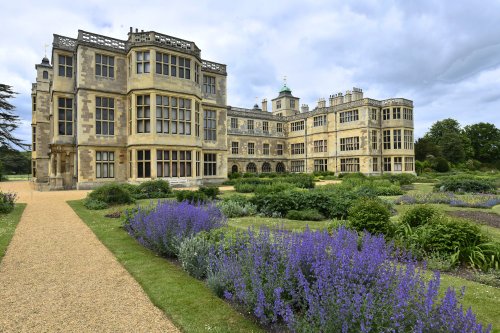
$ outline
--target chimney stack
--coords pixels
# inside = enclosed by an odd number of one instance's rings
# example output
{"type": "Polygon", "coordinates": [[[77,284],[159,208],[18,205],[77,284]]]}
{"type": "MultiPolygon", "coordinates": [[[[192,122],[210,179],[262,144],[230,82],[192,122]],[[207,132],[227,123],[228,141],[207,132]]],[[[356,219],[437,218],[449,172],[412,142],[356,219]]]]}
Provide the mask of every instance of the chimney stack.
{"type": "Polygon", "coordinates": [[[350,90],[347,90],[344,98],[344,103],[348,103],[352,101],[352,95],[350,90]]]}
{"type": "Polygon", "coordinates": [[[353,86],[353,90],[352,101],[355,101],[363,99],[363,93],[362,89],[354,87],[353,86]]]}
{"type": "Polygon", "coordinates": [[[268,110],[267,99],[263,99],[262,102],[262,111],[267,112],[268,110]]]}
{"type": "Polygon", "coordinates": [[[320,98],[318,101],[317,107],[320,108],[325,108],[326,106],[326,102],[324,98],[320,98]]]}
{"type": "Polygon", "coordinates": [[[301,107],[301,113],[309,112],[309,106],[306,104],[302,104],[301,107]]]}

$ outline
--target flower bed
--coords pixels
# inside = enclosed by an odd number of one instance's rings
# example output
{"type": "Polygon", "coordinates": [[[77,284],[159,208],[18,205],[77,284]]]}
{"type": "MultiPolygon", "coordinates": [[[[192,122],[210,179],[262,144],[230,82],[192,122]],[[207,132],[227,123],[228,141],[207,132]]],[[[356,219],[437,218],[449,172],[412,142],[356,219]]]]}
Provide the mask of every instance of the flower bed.
{"type": "Polygon", "coordinates": [[[450,206],[476,208],[490,208],[500,203],[500,196],[489,194],[475,194],[457,195],[450,192],[445,193],[422,193],[406,194],[401,196],[394,201],[395,204],[423,204],[427,203],[442,204],[449,204],[450,206]]]}

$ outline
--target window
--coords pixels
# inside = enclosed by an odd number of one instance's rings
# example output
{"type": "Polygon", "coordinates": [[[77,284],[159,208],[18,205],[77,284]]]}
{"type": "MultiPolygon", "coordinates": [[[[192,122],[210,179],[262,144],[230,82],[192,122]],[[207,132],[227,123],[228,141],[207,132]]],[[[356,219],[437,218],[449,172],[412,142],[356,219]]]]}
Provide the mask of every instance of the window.
{"type": "Polygon", "coordinates": [[[96,97],[96,135],[114,135],[114,98],[100,97],[96,97]]]}
{"type": "Polygon", "coordinates": [[[284,164],[282,162],[278,162],[276,166],[276,172],[278,173],[282,173],[286,171],[284,164]]]}
{"type": "Polygon", "coordinates": [[[383,114],[383,120],[390,120],[390,109],[388,108],[386,108],[382,110],[383,114]]]}
{"type": "Polygon", "coordinates": [[[263,121],[263,132],[265,133],[269,133],[269,122],[267,121],[263,121]]]}
{"type": "Polygon", "coordinates": [[[384,157],[384,171],[389,171],[390,173],[391,169],[391,158],[389,157],[384,157]]]}
{"type": "Polygon", "coordinates": [[[340,138],[340,151],[346,151],[359,150],[359,137],[350,137],[346,138],[340,138]]]}
{"type": "Polygon", "coordinates": [[[256,154],[255,153],[255,143],[248,143],[248,152],[246,152],[250,155],[256,154]]]}
{"type": "Polygon", "coordinates": [[[262,165],[262,171],[263,173],[267,173],[271,172],[271,167],[270,163],[266,162],[265,161],[262,165]]]}
{"type": "Polygon", "coordinates": [[[398,108],[393,108],[393,119],[401,119],[401,108],[397,107],[398,108]]]}
{"type": "Polygon", "coordinates": [[[169,75],[169,55],[165,53],[156,52],[156,73],[158,74],[165,75],[169,75]]]}
{"type": "Polygon", "coordinates": [[[166,96],[156,95],[156,133],[169,133],[170,129],[169,102],[169,97],[166,96]]]}
{"type": "Polygon", "coordinates": [[[247,129],[249,132],[253,132],[254,128],[254,120],[247,120],[247,129]]]}
{"type": "Polygon", "coordinates": [[[318,141],[314,141],[313,144],[314,148],[313,149],[314,152],[327,152],[327,140],[316,140],[318,141]]]}
{"type": "Polygon", "coordinates": [[[215,94],[216,90],[215,89],[215,77],[204,75],[203,78],[203,92],[210,94],[215,94]]]}
{"type": "Polygon", "coordinates": [[[402,171],[402,157],[394,157],[394,171],[402,171]]]}
{"type": "Polygon", "coordinates": [[[374,130],[372,130],[372,148],[373,150],[377,150],[378,148],[378,131],[374,130]]]}
{"type": "Polygon", "coordinates": [[[278,123],[276,124],[277,130],[278,133],[282,133],[283,131],[283,123],[278,123]]]}
{"type": "Polygon", "coordinates": [[[327,159],[316,159],[318,160],[314,160],[314,171],[317,172],[327,171],[327,159]]]}
{"type": "Polygon", "coordinates": [[[352,172],[359,172],[360,170],[359,158],[341,158],[341,172],[349,173],[352,172]]]}
{"type": "Polygon", "coordinates": [[[96,76],[100,76],[105,77],[114,78],[114,57],[100,54],[96,54],[95,57],[95,61],[96,63],[95,68],[95,72],[96,76]]]}
{"type": "Polygon", "coordinates": [[[403,119],[408,120],[413,120],[413,114],[412,109],[407,108],[403,108],[403,119]]]}
{"type": "Polygon", "coordinates": [[[156,160],[157,164],[157,177],[192,177],[192,151],[179,151],[161,150],[157,150],[157,156],[156,160]]]}
{"type": "Polygon", "coordinates": [[[132,133],[132,98],[130,95],[128,98],[128,134],[131,135],[132,133]]]}
{"type": "Polygon", "coordinates": [[[59,55],[58,58],[59,66],[58,64],[59,76],[72,78],[73,58],[70,56],[59,55]]]}
{"type": "Polygon", "coordinates": [[[200,70],[200,66],[196,61],[195,63],[195,83],[199,84],[200,70]]]}
{"type": "Polygon", "coordinates": [[[296,101],[292,99],[290,101],[290,107],[291,109],[295,108],[296,103],[295,105],[295,103],[296,101]]]}
{"type": "Polygon", "coordinates": [[[148,51],[145,51],[141,52],[136,52],[136,73],[139,74],[146,73],[150,73],[150,52],[148,51]]]}
{"type": "Polygon", "coordinates": [[[231,147],[231,153],[234,154],[239,154],[239,142],[232,142],[231,147]]]}
{"type": "Polygon", "coordinates": [[[412,149],[414,148],[413,137],[413,131],[409,130],[404,130],[404,149],[412,149]]]}
{"type": "Polygon", "coordinates": [[[305,170],[305,164],[304,160],[292,160],[291,163],[291,172],[304,172],[305,170]]]}
{"type": "Polygon", "coordinates": [[[277,144],[277,148],[276,149],[277,155],[283,155],[283,144],[277,144]]]}
{"type": "Polygon", "coordinates": [[[238,129],[239,125],[238,122],[238,118],[231,118],[231,129],[238,129]]]}
{"type": "Polygon", "coordinates": [[[195,133],[196,137],[200,137],[200,104],[199,102],[195,102],[195,133]]]}
{"type": "Polygon", "coordinates": [[[372,108],[371,111],[371,120],[377,120],[377,109],[372,108]]]}
{"type": "Polygon", "coordinates": [[[315,116],[313,119],[313,125],[314,127],[326,125],[326,115],[322,115],[320,116],[315,116]]]}
{"type": "Polygon", "coordinates": [[[233,165],[231,169],[231,173],[237,173],[238,171],[238,166],[237,165],[233,165]]]}
{"type": "Polygon", "coordinates": [[[181,78],[190,79],[190,67],[191,69],[190,63],[191,65],[190,59],[181,57],[179,57],[179,73],[178,77],[181,78]]]}
{"type": "Polygon", "coordinates": [[[359,120],[359,114],[358,110],[352,110],[350,111],[340,112],[340,123],[343,123],[355,121],[359,120]]]}
{"type": "Polygon", "coordinates": [[[293,155],[300,154],[304,154],[305,149],[304,148],[304,143],[297,143],[295,144],[291,144],[291,154],[293,155]]]}
{"type": "Polygon", "coordinates": [[[129,152],[128,156],[129,160],[129,178],[132,178],[133,176],[133,154],[132,150],[127,151],[129,152]]]}
{"type": "Polygon", "coordinates": [[[32,151],[36,151],[36,126],[33,126],[32,129],[32,151]]]}
{"type": "Polygon", "coordinates": [[[374,157],[373,159],[372,157],[372,171],[374,172],[378,172],[378,158],[374,157]]]}
{"type": "Polygon", "coordinates": [[[263,155],[270,155],[270,145],[268,143],[264,143],[263,146],[263,155]]]}
{"type": "Polygon", "coordinates": [[[393,148],[396,149],[401,149],[401,130],[393,130],[393,148]]]}
{"type": "Polygon", "coordinates": [[[405,157],[405,171],[414,171],[414,158],[412,157],[405,157]]]}
{"type": "Polygon", "coordinates": [[[136,98],[137,123],[136,126],[137,133],[150,133],[150,95],[138,95],[136,98]]]}
{"type": "Polygon", "coordinates": [[[35,178],[36,176],[36,162],[34,159],[32,162],[32,177],[35,178]]]}
{"type": "Polygon", "coordinates": [[[150,178],[151,176],[151,154],[150,150],[137,150],[137,178],[150,178]]]}
{"type": "Polygon", "coordinates": [[[171,110],[170,119],[170,130],[172,134],[176,134],[191,135],[191,99],[186,99],[174,97],[170,97],[170,112],[171,110]]]}
{"type": "Polygon", "coordinates": [[[299,121],[291,123],[291,131],[297,131],[304,130],[305,126],[305,122],[302,120],[303,121],[299,121]]]}
{"type": "Polygon", "coordinates": [[[216,111],[210,110],[204,110],[204,140],[213,141],[217,140],[216,139],[216,111]]]}
{"type": "Polygon", "coordinates": [[[386,149],[390,149],[391,147],[391,139],[390,130],[384,130],[383,133],[383,148],[386,149]]]}
{"type": "Polygon", "coordinates": [[[200,176],[200,172],[201,156],[201,152],[197,151],[196,154],[196,176],[198,177],[200,176]]]}
{"type": "Polygon", "coordinates": [[[216,176],[216,154],[204,154],[204,176],[216,176]]]}
{"type": "Polygon", "coordinates": [[[49,77],[48,71],[43,71],[42,76],[43,74],[43,79],[48,79],[49,77]]]}
{"type": "Polygon", "coordinates": [[[58,100],[58,135],[73,135],[73,117],[72,110],[73,98],[63,98],[59,97],[58,100]]]}
{"type": "Polygon", "coordinates": [[[251,173],[255,173],[257,172],[257,168],[255,164],[251,162],[252,163],[248,163],[246,167],[246,172],[251,173]]]}
{"type": "Polygon", "coordinates": [[[100,151],[96,151],[96,178],[114,178],[114,152],[100,151]]]}
{"type": "Polygon", "coordinates": [[[170,70],[170,75],[174,77],[178,76],[177,75],[177,56],[173,56],[173,54],[170,58],[171,63],[170,70]]]}
{"type": "Polygon", "coordinates": [[[37,108],[36,101],[36,96],[32,96],[32,111],[35,112],[37,108]]]}
{"type": "Polygon", "coordinates": [[[281,108],[281,100],[277,100],[276,103],[276,108],[279,109],[281,108]]]}

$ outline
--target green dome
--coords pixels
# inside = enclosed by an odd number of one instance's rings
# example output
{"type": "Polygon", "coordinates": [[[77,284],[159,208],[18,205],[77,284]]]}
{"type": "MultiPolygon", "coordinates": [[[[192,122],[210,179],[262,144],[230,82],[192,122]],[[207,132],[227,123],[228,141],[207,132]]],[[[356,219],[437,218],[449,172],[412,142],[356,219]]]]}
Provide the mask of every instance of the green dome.
{"type": "Polygon", "coordinates": [[[291,95],[291,90],[286,84],[285,82],[284,84],[280,91],[280,95],[282,93],[290,93],[291,95]]]}

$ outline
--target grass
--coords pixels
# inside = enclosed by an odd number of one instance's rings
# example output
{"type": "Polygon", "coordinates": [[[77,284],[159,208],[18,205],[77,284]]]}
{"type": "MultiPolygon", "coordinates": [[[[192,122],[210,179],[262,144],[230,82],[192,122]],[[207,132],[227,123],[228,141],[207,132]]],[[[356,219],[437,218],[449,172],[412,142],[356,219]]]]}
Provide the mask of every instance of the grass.
{"type": "Polygon", "coordinates": [[[29,180],[31,176],[31,174],[17,174],[15,175],[3,175],[4,179],[7,181],[12,181],[25,180],[29,180]]]}
{"type": "Polygon", "coordinates": [[[6,252],[8,246],[14,234],[16,228],[21,218],[21,216],[27,204],[15,204],[14,210],[8,214],[0,214],[0,261],[1,261],[6,252]]]}
{"type": "Polygon", "coordinates": [[[105,214],[123,209],[124,207],[117,207],[99,211],[90,211],[83,206],[83,202],[80,200],[67,202],[96,235],[103,244],[115,255],[118,260],[140,284],[154,304],[166,313],[173,323],[184,332],[198,332],[207,331],[220,333],[225,332],[262,332],[261,328],[251,320],[236,311],[228,304],[214,295],[203,282],[190,277],[180,266],[156,255],[143,247],[127,234],[121,226],[121,219],[104,218],[105,214]]]}
{"type": "Polygon", "coordinates": [[[254,216],[249,217],[231,218],[228,222],[229,226],[236,228],[242,229],[246,229],[250,227],[254,227],[258,228],[262,226],[265,226],[271,229],[281,229],[293,231],[304,231],[308,227],[312,230],[325,229],[331,221],[302,221],[292,220],[281,218],[258,217],[254,216]]]}

